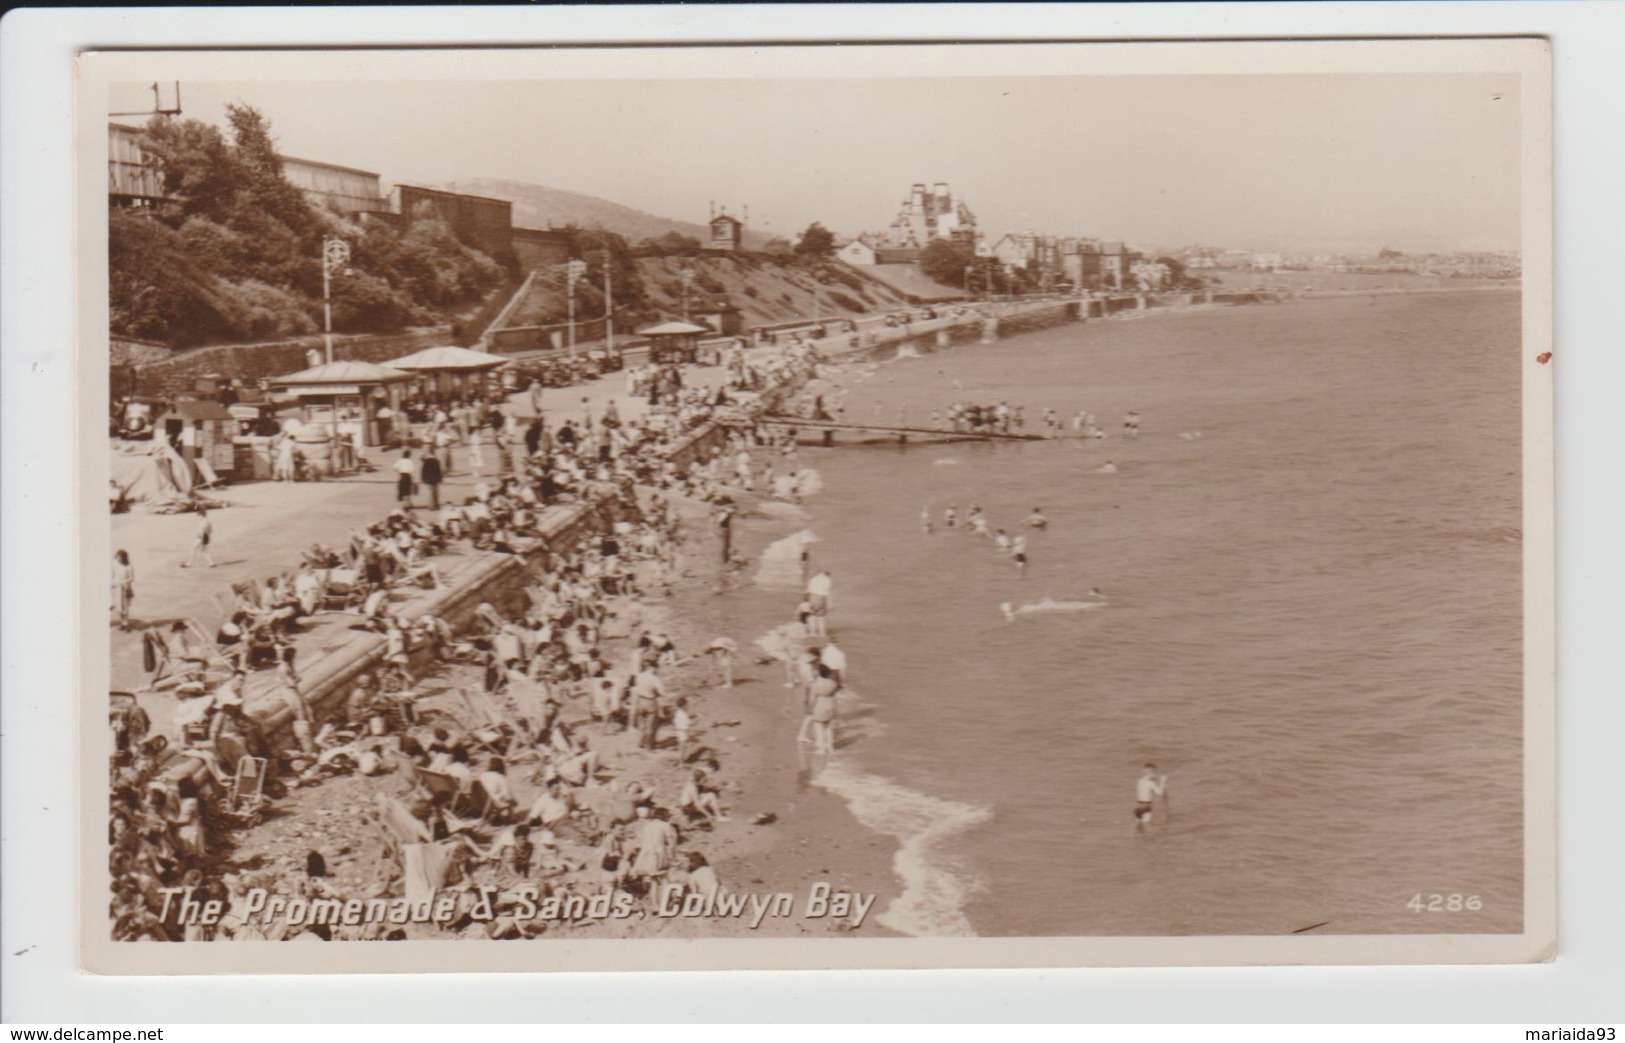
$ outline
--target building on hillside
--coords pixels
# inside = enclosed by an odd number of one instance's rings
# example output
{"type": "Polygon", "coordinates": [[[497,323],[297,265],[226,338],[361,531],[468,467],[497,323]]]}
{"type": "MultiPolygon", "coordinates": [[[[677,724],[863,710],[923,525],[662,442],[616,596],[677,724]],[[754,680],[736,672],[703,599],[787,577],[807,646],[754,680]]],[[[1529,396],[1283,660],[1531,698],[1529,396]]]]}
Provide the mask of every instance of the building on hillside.
{"type": "Polygon", "coordinates": [[[744,222],[724,211],[715,212],[709,220],[710,238],[705,248],[715,251],[739,252],[743,247],[744,222]]]}
{"type": "MultiPolygon", "coordinates": [[[[348,217],[384,208],[387,204],[381,190],[380,174],[335,164],[280,155],[284,178],[307,196],[314,205],[334,209],[348,217]]],[[[161,167],[141,146],[142,128],[109,122],[109,200],[114,207],[151,206],[170,199],[161,167]]]]}
{"type": "Polygon", "coordinates": [[[884,246],[894,248],[923,249],[931,240],[939,238],[974,243],[977,235],[976,218],[963,201],[955,201],[947,182],[937,182],[928,193],[925,183],[916,183],[911,186],[910,196],[903,201],[898,213],[883,235],[884,246]]]}
{"type": "Polygon", "coordinates": [[[876,248],[875,252],[875,265],[917,264],[924,250],[913,248],[876,248]]]}
{"type": "Polygon", "coordinates": [[[574,237],[569,231],[556,229],[531,229],[515,227],[511,229],[512,250],[522,270],[546,268],[565,263],[572,257],[574,237]]]}
{"type": "Polygon", "coordinates": [[[1274,271],[1282,267],[1283,262],[1282,255],[1276,252],[1254,252],[1251,257],[1251,269],[1259,271],[1274,271]]]}
{"type": "Polygon", "coordinates": [[[1168,286],[1172,274],[1169,266],[1163,262],[1147,259],[1132,261],[1130,272],[1137,288],[1142,291],[1150,292],[1164,289],[1168,286]]]}
{"type": "Polygon", "coordinates": [[[1080,240],[1077,245],[1076,261],[1070,266],[1068,277],[1078,288],[1098,291],[1122,289],[1127,273],[1127,260],[1125,246],[1119,241],[1080,240]]]}
{"type": "Polygon", "coordinates": [[[492,257],[500,257],[512,254],[512,201],[453,192],[407,184],[397,184],[392,194],[391,209],[399,218],[399,224],[403,231],[409,228],[420,212],[426,207],[447,224],[460,239],[492,257]]]}
{"type": "Polygon", "coordinates": [[[836,258],[852,266],[872,266],[877,263],[875,248],[863,238],[859,237],[848,242],[838,249],[836,253],[836,258]]]}
{"type": "Polygon", "coordinates": [[[141,128],[109,122],[108,162],[109,174],[108,190],[110,205],[117,207],[152,206],[168,198],[162,171],[140,146],[141,128]]]}
{"type": "Polygon", "coordinates": [[[387,204],[380,183],[380,174],[334,164],[280,155],[284,177],[318,206],[332,209],[346,216],[378,209],[387,204]]]}

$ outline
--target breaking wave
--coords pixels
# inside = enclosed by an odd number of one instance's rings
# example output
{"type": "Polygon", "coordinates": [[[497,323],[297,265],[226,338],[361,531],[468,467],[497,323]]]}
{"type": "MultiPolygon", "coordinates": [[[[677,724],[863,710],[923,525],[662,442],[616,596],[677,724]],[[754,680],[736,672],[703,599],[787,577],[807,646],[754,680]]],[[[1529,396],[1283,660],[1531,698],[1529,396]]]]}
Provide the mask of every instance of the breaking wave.
{"type": "Polygon", "coordinates": [[[814,784],[842,798],[862,825],[900,841],[893,864],[904,890],[878,917],[879,924],[914,937],[973,937],[975,932],[966,915],[965,905],[977,886],[942,857],[939,850],[945,840],[991,818],[992,808],[950,801],[915,791],[884,778],[857,770],[843,761],[833,761],[814,777],[814,784]]]}
{"type": "Polygon", "coordinates": [[[802,572],[801,555],[804,547],[810,543],[819,542],[818,537],[810,530],[804,529],[769,544],[761,554],[755,579],[757,585],[770,588],[799,589],[805,581],[802,572]]]}

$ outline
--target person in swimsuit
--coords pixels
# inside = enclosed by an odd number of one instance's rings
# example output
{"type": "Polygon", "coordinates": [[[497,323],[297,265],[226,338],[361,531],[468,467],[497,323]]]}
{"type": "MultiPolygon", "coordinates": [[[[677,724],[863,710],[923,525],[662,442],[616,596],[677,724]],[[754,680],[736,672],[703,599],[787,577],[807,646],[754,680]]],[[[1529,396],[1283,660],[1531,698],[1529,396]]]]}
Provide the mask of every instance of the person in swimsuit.
{"type": "Polygon", "coordinates": [[[1035,506],[1032,511],[1027,520],[1029,527],[1041,530],[1047,528],[1048,522],[1047,518],[1042,514],[1040,508],[1035,506]]]}
{"type": "Polygon", "coordinates": [[[954,529],[957,524],[957,511],[955,506],[951,505],[944,510],[943,517],[943,525],[945,529],[954,529]]]}
{"type": "Polygon", "coordinates": [[[1166,794],[1166,775],[1159,775],[1154,764],[1148,763],[1143,766],[1141,777],[1136,780],[1136,801],[1134,812],[1137,830],[1143,832],[1152,820],[1155,799],[1166,794]]]}

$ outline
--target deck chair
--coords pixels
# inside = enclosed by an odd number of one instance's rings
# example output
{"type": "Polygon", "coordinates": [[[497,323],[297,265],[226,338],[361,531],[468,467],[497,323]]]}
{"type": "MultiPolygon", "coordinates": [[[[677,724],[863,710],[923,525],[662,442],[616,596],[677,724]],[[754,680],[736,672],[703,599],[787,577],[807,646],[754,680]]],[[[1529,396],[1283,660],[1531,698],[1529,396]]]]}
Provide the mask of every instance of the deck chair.
{"type": "Polygon", "coordinates": [[[332,568],[326,570],[319,605],[319,611],[353,611],[361,605],[365,598],[359,572],[353,568],[332,568]]]}
{"type": "Polygon", "coordinates": [[[233,813],[247,817],[256,816],[264,800],[264,786],[268,768],[267,759],[246,755],[239,760],[229,795],[230,808],[233,813]]]}
{"type": "Polygon", "coordinates": [[[414,766],[414,776],[416,783],[426,791],[433,800],[440,802],[453,803],[462,792],[462,786],[456,777],[419,766],[414,766]]]}

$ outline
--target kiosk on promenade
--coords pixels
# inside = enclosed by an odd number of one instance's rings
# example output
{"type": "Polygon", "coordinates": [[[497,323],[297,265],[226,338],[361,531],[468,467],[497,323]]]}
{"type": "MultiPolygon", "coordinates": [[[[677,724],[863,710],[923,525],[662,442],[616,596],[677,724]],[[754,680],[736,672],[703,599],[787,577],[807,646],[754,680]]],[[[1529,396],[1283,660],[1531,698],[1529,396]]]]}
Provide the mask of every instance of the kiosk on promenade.
{"type": "Polygon", "coordinates": [[[482,386],[484,374],[509,364],[507,358],[456,346],[431,347],[384,363],[389,368],[404,371],[426,383],[432,395],[442,403],[454,397],[466,402],[470,399],[469,386],[471,378],[477,378],[482,386]]]}
{"type": "Polygon", "coordinates": [[[360,433],[363,446],[381,446],[391,440],[392,419],[400,414],[400,387],[415,378],[409,372],[369,362],[348,360],[323,364],[270,380],[271,387],[299,400],[301,427],[299,438],[312,464],[330,463],[324,470],[334,470],[336,459],[323,460],[318,444],[335,442],[340,435],[360,433]]]}
{"type": "Polygon", "coordinates": [[[676,364],[697,362],[699,353],[699,337],[706,335],[714,335],[714,331],[707,327],[683,321],[669,321],[637,330],[637,335],[649,339],[649,361],[657,365],[671,363],[676,364]]]}

